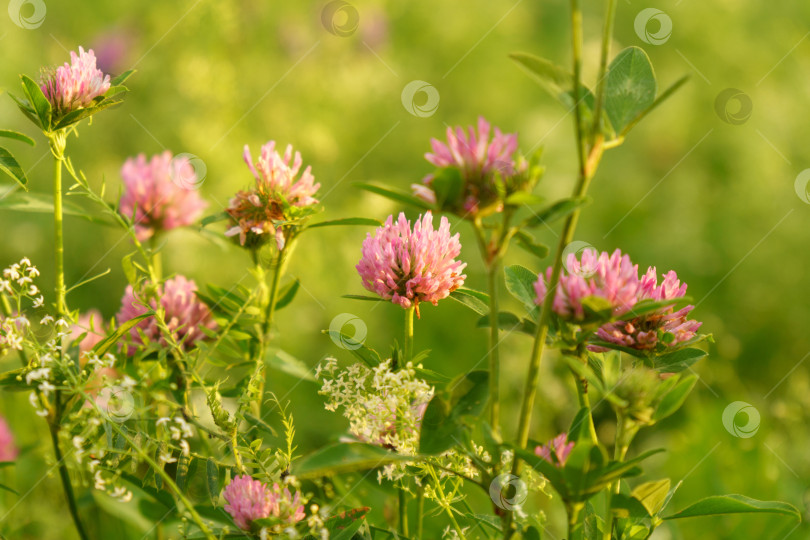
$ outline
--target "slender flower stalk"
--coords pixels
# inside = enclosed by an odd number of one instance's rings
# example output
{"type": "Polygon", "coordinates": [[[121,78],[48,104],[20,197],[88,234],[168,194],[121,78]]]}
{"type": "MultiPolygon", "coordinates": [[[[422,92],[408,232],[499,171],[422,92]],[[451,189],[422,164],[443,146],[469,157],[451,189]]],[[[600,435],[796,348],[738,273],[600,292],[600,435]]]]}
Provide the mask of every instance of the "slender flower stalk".
{"type": "MultiPolygon", "coordinates": [[[[582,14],[579,0],[571,0],[571,5],[575,114],[575,126],[578,163],[578,177],[572,196],[579,199],[586,194],[602,154],[602,138],[598,136],[588,155],[582,129],[582,114],[581,107],[582,91],[581,74],[582,52],[582,14]]],[[[532,348],[520,413],[516,445],[524,448],[528,441],[532,414],[538,388],[542,355],[545,346],[555,294],[547,294],[543,304],[532,348]]],[[[566,218],[555,252],[551,275],[549,277],[549,291],[556,291],[562,267],[562,259],[565,248],[573,239],[581,210],[577,207],[566,218]]],[[[508,540],[514,532],[511,525],[513,513],[509,512],[505,520],[504,539],[508,540]]],[[[518,458],[513,461],[512,474],[519,475],[522,463],[518,458]]],[[[573,517],[575,524],[578,512],[569,512],[569,517],[573,517]]],[[[572,523],[569,519],[569,534],[572,523]]]]}

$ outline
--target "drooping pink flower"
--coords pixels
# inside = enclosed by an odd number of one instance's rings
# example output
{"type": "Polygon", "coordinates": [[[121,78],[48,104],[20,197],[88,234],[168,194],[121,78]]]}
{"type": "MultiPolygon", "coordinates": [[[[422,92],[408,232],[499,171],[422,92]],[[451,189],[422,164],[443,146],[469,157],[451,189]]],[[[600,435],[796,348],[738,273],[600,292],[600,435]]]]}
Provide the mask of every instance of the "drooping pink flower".
{"type": "Polygon", "coordinates": [[[390,215],[383,226],[377,229],[374,237],[369,233],[363,244],[361,261],[356,266],[366,289],[405,308],[415,306],[418,313],[418,303],[427,301],[435,305],[463,284],[466,276],[461,273],[467,264],[454,259],[460,254],[461,246],[458,234],[451,236],[449,220],[442,216],[439,230],[434,230],[432,223],[432,214],[428,212],[416,220],[412,230],[403,212],[395,223],[390,215]]]}
{"type": "MultiPolygon", "coordinates": [[[[702,322],[687,319],[689,313],[695,308],[692,304],[675,311],[673,307],[666,307],[643,316],[624,321],[617,321],[603,325],[597,332],[597,337],[602,340],[619,345],[636,349],[653,349],[661,340],[662,335],[668,336],[664,344],[670,347],[686,342],[694,338],[702,322]]],[[[681,283],[674,270],[667,273],[659,286],[657,279],[656,267],[650,267],[640,281],[638,301],[646,299],[657,301],[678,299],[686,296],[687,284],[681,283]]],[[[591,350],[604,351],[604,348],[592,346],[591,350]]]]}
{"type": "MultiPolygon", "coordinates": [[[[593,249],[585,249],[579,259],[574,253],[567,256],[557,289],[552,308],[561,317],[578,321],[586,317],[583,300],[588,297],[598,297],[605,300],[618,320],[602,325],[595,334],[596,339],[639,350],[650,350],[661,344],[672,347],[693,339],[702,323],[686,319],[694,306],[687,306],[676,311],[670,305],[626,320],[621,317],[642,300],[662,301],[679,299],[685,296],[687,286],[679,281],[674,271],[668,272],[659,286],[655,267],[650,267],[641,279],[638,275],[638,266],[633,264],[628,256],[617,250],[609,255],[606,251],[599,254],[593,249]]],[[[535,284],[536,297],[535,301],[538,305],[542,304],[547,293],[547,283],[550,279],[552,270],[548,268],[544,276],[540,276],[535,284]]],[[[603,347],[592,345],[588,349],[595,351],[606,351],[603,347]]]]}
{"type": "MultiPolygon", "coordinates": [[[[498,128],[494,128],[494,134],[490,140],[491,125],[482,117],[478,118],[477,131],[474,126],[469,126],[466,130],[460,126],[447,128],[447,144],[435,139],[431,139],[432,153],[425,153],[426,160],[438,168],[446,168],[450,167],[458,169],[464,182],[464,189],[461,198],[461,207],[452,209],[474,216],[486,211],[501,211],[502,205],[494,179],[496,172],[503,177],[511,177],[520,170],[513,157],[518,147],[517,134],[502,133],[498,128]]],[[[416,184],[412,185],[414,195],[433,205],[437,200],[431,185],[436,175],[432,174],[423,179],[423,185],[416,184]]]]}
{"type": "Polygon", "coordinates": [[[66,63],[51,73],[43,76],[40,83],[43,92],[55,111],[62,115],[74,110],[88,106],[97,97],[105,94],[110,87],[110,77],[96,67],[96,58],[92,49],[88,51],[79,46],[79,54],[70,51],[71,63],[66,63]]]}
{"type": "Polygon", "coordinates": [[[124,184],[124,190],[120,202],[120,212],[133,219],[137,236],[140,241],[148,239],[158,232],[165,231],[192,224],[199,218],[207,203],[201,199],[197,190],[200,180],[188,157],[182,155],[173,157],[171,152],[166,151],[148,160],[144,153],[127,160],[120,171],[124,184]]]}
{"type": "MultiPolygon", "coordinates": [[[[176,341],[189,350],[195,342],[207,337],[202,328],[214,330],[217,326],[208,307],[197,298],[195,294],[197,287],[194,281],[178,275],[157,287],[156,295],[165,311],[165,323],[176,341]]],[[[136,294],[131,285],[126,288],[121,307],[115,319],[121,324],[151,310],[157,309],[157,303],[154,298],[149,300],[147,308],[142,297],[136,294]]],[[[157,322],[154,317],[147,317],[138,323],[130,332],[134,343],[143,343],[138,330],[151,341],[159,340],[165,344],[165,340],[162,336],[157,322]]]]}
{"type": "Polygon", "coordinates": [[[550,441],[545,445],[535,447],[535,455],[541,457],[548,462],[557,467],[561,467],[565,465],[568,457],[575,445],[573,441],[569,442],[567,439],[567,433],[561,433],[550,441]]]}
{"type": "Polygon", "coordinates": [[[256,180],[256,186],[253,190],[240,191],[231,199],[227,212],[231,218],[232,227],[226,232],[226,236],[238,236],[240,245],[258,246],[274,235],[279,249],[283,248],[285,241],[283,222],[295,220],[298,214],[292,207],[302,208],[317,204],[318,200],[314,197],[321,185],[315,182],[309,165],[299,176],[303,162],[299,152],[294,153],[291,145],[287,145],[283,158],[275,149],[276,141],[270,141],[262,147],[258,161],[254,165],[248,146],[245,146],[243,156],[245,161],[256,180]]]}
{"type": "Polygon", "coordinates": [[[236,525],[244,530],[249,530],[252,521],[273,516],[278,518],[287,523],[296,523],[305,517],[304,508],[300,501],[299,492],[292,496],[288,488],[281,489],[278,484],[274,484],[272,488],[246,475],[236,477],[224,490],[223,496],[227,503],[224,508],[232,517],[236,525]]]}
{"type": "MultiPolygon", "coordinates": [[[[584,249],[578,259],[576,254],[569,254],[565,260],[564,269],[559,278],[559,283],[553,305],[553,309],[558,315],[581,320],[585,314],[582,300],[587,297],[594,296],[604,299],[612,306],[614,316],[619,316],[633,307],[638,299],[639,282],[638,275],[638,266],[633,264],[628,255],[622,255],[618,249],[611,254],[603,251],[600,255],[593,249],[584,249]]],[[[540,276],[535,284],[536,300],[537,305],[542,305],[547,292],[547,281],[551,279],[552,268],[548,267],[545,277],[540,276]]]]}
{"type": "Polygon", "coordinates": [[[5,419],[0,415],[0,462],[14,461],[18,455],[19,451],[15,444],[13,435],[5,419]]]}
{"type": "Polygon", "coordinates": [[[103,319],[101,313],[96,309],[92,309],[80,315],[77,322],[72,326],[71,331],[70,339],[74,340],[83,334],[85,334],[84,338],[79,342],[79,349],[81,354],[89,351],[105,337],[102,327],[103,319]]]}

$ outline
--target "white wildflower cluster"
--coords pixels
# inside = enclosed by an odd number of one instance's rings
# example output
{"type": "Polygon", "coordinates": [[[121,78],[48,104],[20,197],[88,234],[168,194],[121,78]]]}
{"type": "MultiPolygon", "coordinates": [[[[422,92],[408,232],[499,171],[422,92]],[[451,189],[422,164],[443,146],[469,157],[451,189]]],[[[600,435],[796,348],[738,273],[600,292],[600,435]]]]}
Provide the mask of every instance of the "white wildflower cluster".
{"type": "MultiPolygon", "coordinates": [[[[182,456],[188,457],[190,454],[190,446],[187,439],[193,438],[194,434],[193,427],[183,418],[178,416],[173,418],[165,417],[159,418],[156,422],[156,426],[162,426],[164,435],[178,446],[182,456]]],[[[158,457],[159,462],[164,463],[172,463],[177,461],[177,459],[168,445],[162,444],[160,450],[158,457]]]]}
{"type": "Polygon", "coordinates": [[[41,307],[44,303],[44,298],[33,280],[40,275],[38,271],[26,257],[19,262],[4,269],[0,278],[0,294],[3,310],[7,312],[5,317],[0,314],[0,356],[9,350],[23,350],[24,337],[30,328],[30,324],[27,318],[21,314],[23,306],[23,300],[29,300],[34,308],[41,307]],[[12,315],[12,311],[18,315],[12,315]]]}
{"type": "Polygon", "coordinates": [[[398,370],[391,370],[391,359],[384,362],[372,369],[358,362],[343,370],[337,367],[336,359],[328,358],[318,370],[318,376],[323,382],[319,393],[327,396],[326,409],[332,411],[342,410],[343,414],[349,421],[349,432],[359,440],[388,448],[405,455],[414,455],[418,452],[419,432],[423,414],[433,394],[433,388],[426,382],[416,377],[415,367],[410,363],[398,370]]]}

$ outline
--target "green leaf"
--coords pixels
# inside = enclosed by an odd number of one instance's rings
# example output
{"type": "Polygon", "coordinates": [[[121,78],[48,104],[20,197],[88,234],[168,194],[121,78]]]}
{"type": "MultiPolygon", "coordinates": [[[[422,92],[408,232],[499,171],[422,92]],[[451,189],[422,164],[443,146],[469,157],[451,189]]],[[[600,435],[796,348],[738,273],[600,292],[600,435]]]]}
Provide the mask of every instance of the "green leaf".
{"type": "Polygon", "coordinates": [[[392,463],[414,460],[416,456],[405,456],[388,451],[380,447],[364,443],[334,443],[296,461],[292,466],[292,474],[302,479],[314,479],[326,476],[371,469],[392,463]]]}
{"type": "Polygon", "coordinates": [[[185,492],[186,488],[190,462],[191,458],[187,456],[181,454],[178,460],[177,464],[175,481],[177,485],[181,492],[185,492]]]}
{"type": "MultiPolygon", "coordinates": [[[[497,324],[499,329],[509,332],[516,331],[524,333],[530,336],[536,335],[536,323],[527,319],[521,319],[516,315],[510,312],[501,311],[498,314],[497,324]]],[[[489,318],[489,314],[481,317],[476,324],[476,328],[488,328],[491,326],[489,318]]]]}
{"type": "Polygon", "coordinates": [[[382,362],[379,353],[351,337],[341,331],[328,329],[321,331],[330,337],[334,343],[338,345],[340,348],[349,350],[355,356],[362,361],[368,366],[373,368],[377,366],[382,362]]]}
{"type": "Polygon", "coordinates": [[[312,372],[304,362],[281,350],[274,351],[270,350],[266,357],[268,367],[288,374],[300,380],[305,380],[315,382],[316,380],[312,372]]]}
{"type": "Polygon", "coordinates": [[[546,59],[525,53],[512,53],[508,56],[514,60],[521,66],[528,71],[544,90],[567,107],[571,108],[573,104],[569,93],[573,85],[573,78],[570,73],[546,59]]]}
{"type": "Polygon", "coordinates": [[[707,352],[696,348],[685,348],[679,350],[661,355],[654,359],[653,364],[656,370],[663,372],[677,373],[685,370],[708,354],[707,352]]]}
{"type": "Polygon", "coordinates": [[[123,323],[111,334],[95,345],[92,352],[100,357],[107,353],[119,340],[141,321],[146,318],[154,315],[154,312],[149,311],[123,323]]]}
{"type": "Polygon", "coordinates": [[[460,441],[467,417],[478,417],[483,411],[487,401],[489,374],[485,371],[475,370],[459,376],[452,380],[443,391],[436,393],[427,406],[422,422],[419,447],[420,453],[431,454],[439,454],[449,449],[460,441]]]}
{"type": "Polygon", "coordinates": [[[513,206],[520,206],[527,205],[529,206],[541,204],[547,200],[543,197],[526,191],[518,191],[511,194],[505,199],[505,204],[513,206]]]}
{"type": "Polygon", "coordinates": [[[122,267],[123,271],[128,283],[134,287],[137,283],[137,272],[135,267],[132,261],[132,259],[136,252],[134,252],[127,255],[122,258],[122,267]]]}
{"type": "Polygon", "coordinates": [[[342,295],[342,298],[358,300],[366,301],[385,302],[389,301],[379,297],[375,296],[363,295],[356,295],[350,294],[348,295],[342,295]]]}
{"type": "Polygon", "coordinates": [[[61,117],[55,127],[55,129],[62,129],[76,123],[97,113],[107,108],[113,107],[121,104],[124,100],[110,98],[106,99],[91,107],[81,108],[73,111],[61,117]]]}
{"type": "Polygon", "coordinates": [[[17,140],[25,143],[31,146],[35,146],[35,141],[31,138],[23,134],[16,131],[8,130],[0,130],[0,137],[8,138],[17,140]]]}
{"type": "Polygon", "coordinates": [[[19,493],[14,489],[1,483],[0,484],[0,489],[7,491],[15,495],[19,496],[19,493]]]}
{"type": "Polygon", "coordinates": [[[367,183],[354,183],[355,187],[367,191],[380,195],[394,201],[402,203],[425,210],[430,210],[434,207],[428,203],[416,197],[406,193],[389,189],[378,185],[367,183]]]}
{"type": "Polygon", "coordinates": [[[679,79],[658,96],[652,104],[643,111],[633,120],[625,126],[619,135],[624,136],[646,116],[677,91],[682,86],[687,82],[690,77],[688,74],[679,79]]]}
{"type": "Polygon", "coordinates": [[[620,517],[625,518],[644,518],[651,517],[647,509],[639,500],[634,497],[619,493],[611,495],[611,510],[620,517]]]}
{"type": "Polygon", "coordinates": [[[736,494],[711,496],[701,500],[681,511],[663,518],[665,520],[714,515],[745,513],[773,513],[786,515],[801,519],[801,515],[795,507],[787,503],[776,501],[762,501],[736,494]]]}
{"type": "MultiPolygon", "coordinates": [[[[48,194],[30,192],[26,193],[20,192],[9,194],[5,196],[0,195],[0,209],[34,213],[53,213],[53,201],[52,196],[48,194]]],[[[89,214],[80,206],[70,201],[65,200],[63,203],[63,213],[66,215],[74,216],[83,218],[95,223],[109,223],[109,221],[89,214]]]]}
{"type": "Polygon", "coordinates": [[[564,198],[541,210],[535,213],[524,221],[522,226],[530,228],[539,226],[543,224],[549,224],[568,215],[575,210],[582,207],[590,202],[590,198],[586,197],[580,198],[564,198]]]}
{"type": "Polygon", "coordinates": [[[370,509],[369,507],[362,507],[340,512],[339,514],[328,517],[324,523],[326,528],[330,533],[330,538],[333,540],[339,536],[343,535],[344,531],[351,531],[350,535],[344,538],[351,539],[355,531],[363,524],[366,515],[370,509]]]}
{"type": "Polygon", "coordinates": [[[277,299],[275,303],[275,309],[279,310],[291,303],[295,296],[300,286],[300,279],[295,279],[295,280],[286,285],[279,291],[277,299]]]}
{"type": "Polygon", "coordinates": [[[506,286],[507,290],[517,299],[520,301],[531,311],[537,310],[537,306],[535,302],[536,296],[534,285],[538,280],[538,275],[534,272],[520,265],[513,265],[504,268],[506,286]]]}
{"type": "Polygon", "coordinates": [[[449,207],[453,208],[462,197],[464,190],[464,181],[458,168],[454,167],[448,167],[439,170],[433,177],[430,186],[436,195],[436,207],[441,208],[449,207]]]}
{"type": "Polygon", "coordinates": [[[52,109],[50,102],[46,98],[39,85],[29,77],[25,75],[21,75],[22,84],[25,92],[29,99],[30,104],[38,118],[40,127],[45,131],[50,131],[50,120],[52,109]]]}
{"type": "Polygon", "coordinates": [[[667,497],[671,484],[669,479],[663,479],[661,480],[643,483],[637,486],[632,490],[631,495],[643,505],[649,515],[653,516],[660,512],[667,497]]]}
{"type": "Polygon", "coordinates": [[[605,110],[614,130],[620,132],[653,104],[656,96],[657,86],[652,66],[646,53],[638,47],[628,47],[619,53],[609,66],[605,88],[605,110]]]}
{"type": "Polygon", "coordinates": [[[136,70],[132,69],[128,70],[114,78],[110,80],[111,86],[118,86],[124,83],[136,70]]]}
{"type": "Polygon", "coordinates": [[[378,220],[370,218],[354,217],[356,218],[348,218],[326,221],[313,224],[308,226],[306,230],[321,227],[340,226],[352,226],[356,225],[363,226],[372,226],[377,227],[382,226],[382,223],[378,220]]]}
{"type": "Polygon", "coordinates": [[[457,289],[450,294],[450,298],[454,299],[477,313],[481,315],[485,315],[489,313],[489,296],[485,293],[464,287],[457,289]]]}
{"type": "Polygon", "coordinates": [[[230,215],[224,211],[218,213],[207,216],[201,220],[201,226],[204,227],[210,224],[229,219],[230,215]]]}
{"type": "Polygon", "coordinates": [[[208,492],[210,496],[212,504],[215,505],[219,497],[219,469],[214,459],[209,457],[206,463],[206,480],[208,492]]]}
{"type": "Polygon", "coordinates": [[[549,247],[543,244],[536,242],[533,236],[526,231],[520,230],[515,233],[514,237],[519,247],[541,259],[543,259],[547,257],[549,253],[549,247]]]}
{"type": "Polygon", "coordinates": [[[0,171],[6,174],[16,181],[21,187],[27,191],[27,178],[22,168],[9,151],[4,148],[0,147],[0,171]]]}
{"type": "Polygon", "coordinates": [[[697,381],[697,376],[691,375],[678,382],[673,388],[664,395],[657,407],[652,417],[654,421],[659,421],[672,415],[681,407],[692,390],[697,381]]]}

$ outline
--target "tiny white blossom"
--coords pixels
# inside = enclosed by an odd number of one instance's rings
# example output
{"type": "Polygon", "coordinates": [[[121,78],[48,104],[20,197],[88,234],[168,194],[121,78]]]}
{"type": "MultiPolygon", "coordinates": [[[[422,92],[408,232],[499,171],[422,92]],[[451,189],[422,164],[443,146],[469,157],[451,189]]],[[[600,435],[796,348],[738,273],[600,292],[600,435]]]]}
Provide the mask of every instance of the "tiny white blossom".
{"type": "Polygon", "coordinates": [[[44,296],[40,295],[34,300],[33,304],[32,304],[34,308],[39,308],[43,306],[44,304],[44,296]]]}

